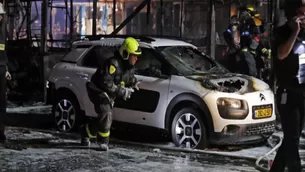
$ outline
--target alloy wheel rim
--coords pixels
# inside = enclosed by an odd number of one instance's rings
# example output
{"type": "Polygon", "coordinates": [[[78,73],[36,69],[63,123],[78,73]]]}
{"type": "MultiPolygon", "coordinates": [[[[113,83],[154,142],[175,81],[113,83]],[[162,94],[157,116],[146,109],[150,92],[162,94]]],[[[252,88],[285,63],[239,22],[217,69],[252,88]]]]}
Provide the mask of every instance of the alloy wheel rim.
{"type": "Polygon", "coordinates": [[[200,123],[198,118],[194,115],[190,113],[186,113],[182,115],[181,115],[177,121],[175,125],[175,134],[179,144],[181,147],[190,148],[195,148],[199,143],[202,137],[202,135],[201,131],[202,127],[200,123]]]}
{"type": "Polygon", "coordinates": [[[65,99],[59,101],[57,105],[56,104],[55,113],[55,121],[58,128],[62,131],[70,131],[73,127],[75,123],[75,119],[76,117],[75,113],[75,109],[73,105],[69,100],[65,99]]]}

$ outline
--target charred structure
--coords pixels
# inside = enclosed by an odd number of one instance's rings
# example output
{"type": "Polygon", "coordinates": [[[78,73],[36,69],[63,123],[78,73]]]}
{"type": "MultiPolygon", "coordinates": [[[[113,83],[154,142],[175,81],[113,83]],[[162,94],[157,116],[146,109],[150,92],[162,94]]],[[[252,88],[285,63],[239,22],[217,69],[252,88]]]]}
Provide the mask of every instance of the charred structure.
{"type": "MultiPolygon", "coordinates": [[[[218,1],[174,0],[127,0],[123,1],[113,0],[85,0],[11,0],[9,1],[3,1],[8,12],[7,33],[8,40],[7,44],[8,50],[9,66],[13,79],[10,89],[9,96],[11,100],[17,95],[21,94],[25,97],[32,97],[33,94],[40,94],[40,100],[44,100],[45,84],[45,79],[48,75],[48,71],[57,63],[62,56],[68,52],[73,41],[80,39],[87,35],[132,34],[144,35],[165,36],[178,39],[183,39],[188,41],[199,47],[203,50],[212,53],[210,49],[215,49],[215,58],[220,61],[222,57],[221,53],[225,46],[225,42],[223,38],[222,33],[229,23],[230,19],[234,12],[234,5],[235,1],[227,0],[218,1]],[[214,35],[216,38],[209,38],[209,35],[214,35]],[[210,15],[213,11],[218,13],[210,15]],[[216,41],[212,44],[211,40],[216,41]]],[[[269,1],[262,1],[262,9],[266,12],[270,5],[269,1]]],[[[270,18],[266,13],[261,16],[265,18],[270,18]]],[[[20,99],[19,95],[16,99],[20,99]]]]}

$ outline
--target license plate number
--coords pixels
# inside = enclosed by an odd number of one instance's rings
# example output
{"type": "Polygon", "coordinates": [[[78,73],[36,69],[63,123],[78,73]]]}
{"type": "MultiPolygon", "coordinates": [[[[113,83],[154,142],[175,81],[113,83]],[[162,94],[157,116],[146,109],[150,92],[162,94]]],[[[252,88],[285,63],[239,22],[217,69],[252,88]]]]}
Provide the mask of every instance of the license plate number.
{"type": "Polygon", "coordinates": [[[272,108],[262,108],[264,109],[259,109],[255,110],[255,118],[258,118],[256,119],[271,117],[272,115],[272,108]]]}

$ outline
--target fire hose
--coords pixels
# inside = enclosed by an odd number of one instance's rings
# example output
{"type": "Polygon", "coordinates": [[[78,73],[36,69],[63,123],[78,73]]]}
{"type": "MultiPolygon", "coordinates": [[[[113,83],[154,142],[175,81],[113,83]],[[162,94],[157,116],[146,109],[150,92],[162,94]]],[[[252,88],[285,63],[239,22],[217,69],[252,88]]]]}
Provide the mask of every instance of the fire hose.
{"type": "Polygon", "coordinates": [[[260,171],[265,172],[269,172],[270,169],[269,169],[271,166],[269,160],[269,158],[268,161],[268,168],[266,168],[261,165],[260,166],[260,162],[263,158],[267,158],[269,157],[268,156],[274,152],[281,146],[283,139],[282,137],[274,135],[276,136],[273,137],[277,137],[279,139],[279,143],[278,143],[269,151],[265,154],[261,156],[256,160],[255,164],[255,168],[260,171]]]}

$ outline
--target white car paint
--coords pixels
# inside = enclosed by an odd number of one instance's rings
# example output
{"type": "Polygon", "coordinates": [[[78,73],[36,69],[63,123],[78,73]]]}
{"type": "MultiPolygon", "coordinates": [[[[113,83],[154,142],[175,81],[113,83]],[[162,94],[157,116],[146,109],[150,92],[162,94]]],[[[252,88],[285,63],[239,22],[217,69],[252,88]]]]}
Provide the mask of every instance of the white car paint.
{"type": "MultiPolygon", "coordinates": [[[[275,111],[274,96],[268,85],[262,81],[252,77],[251,79],[255,91],[228,93],[212,90],[204,87],[201,82],[181,76],[173,75],[166,79],[162,78],[158,78],[136,75],[137,79],[141,81],[140,88],[144,88],[148,90],[157,90],[161,93],[157,108],[153,113],[142,112],[118,108],[114,108],[114,120],[153,127],[163,129],[165,129],[165,122],[166,110],[170,102],[178,95],[182,93],[191,93],[200,97],[207,106],[211,114],[214,127],[214,132],[222,132],[225,126],[232,124],[256,124],[275,121],[275,111]],[[219,115],[216,100],[221,97],[241,99],[247,101],[249,108],[249,114],[244,120],[234,120],[224,119],[219,115]],[[273,113],[270,118],[258,119],[252,119],[252,106],[262,105],[265,104],[273,104],[273,113]],[[265,97],[265,101],[261,101],[260,97],[261,92],[265,97]]],[[[65,63],[63,62],[56,65],[50,74],[49,81],[55,84],[56,89],[64,87],[65,88],[69,88],[77,97],[81,109],[85,111],[87,116],[96,117],[93,105],[88,98],[85,83],[89,80],[96,69],[79,66],[78,64],[72,63],[65,63]]],[[[146,47],[171,46],[185,46],[196,47],[193,45],[182,41],[156,38],[153,42],[149,43],[145,42],[140,42],[140,45],[146,47]]],[[[116,38],[112,39],[107,39],[96,41],[90,41],[94,44],[116,44],[124,42],[122,38],[116,38]]],[[[88,44],[88,40],[75,43],[79,45],[84,44],[88,44]]],[[[75,57],[75,61],[81,59],[81,57],[75,57]]],[[[79,55],[84,56],[86,51],[79,55]]],[[[142,101],[149,101],[149,96],[147,99],[142,101]]],[[[244,77],[241,74],[240,77],[244,77]]]]}

